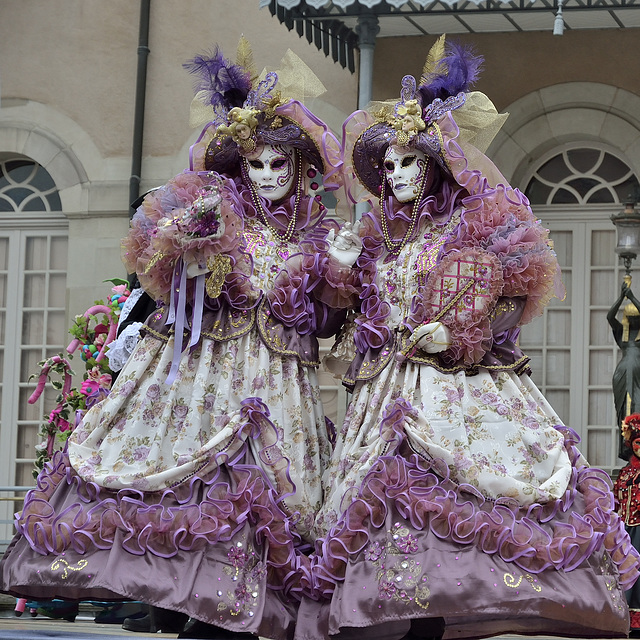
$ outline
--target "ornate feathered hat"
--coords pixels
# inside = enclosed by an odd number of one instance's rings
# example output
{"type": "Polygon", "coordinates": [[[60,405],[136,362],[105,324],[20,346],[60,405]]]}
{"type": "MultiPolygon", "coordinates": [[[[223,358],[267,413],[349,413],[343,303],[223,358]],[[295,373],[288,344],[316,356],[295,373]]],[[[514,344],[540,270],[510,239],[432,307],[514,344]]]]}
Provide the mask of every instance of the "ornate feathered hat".
{"type": "Polygon", "coordinates": [[[340,145],[326,125],[303,105],[301,100],[325,93],[325,88],[308,66],[290,50],[285,55],[278,71],[255,73],[249,44],[243,36],[240,41],[235,64],[226,58],[218,46],[212,54],[197,56],[183,66],[198,78],[191,110],[191,124],[196,127],[207,123],[198,141],[192,148],[192,169],[197,170],[211,170],[228,175],[236,175],[240,172],[241,156],[249,157],[259,153],[264,144],[285,144],[297,149],[304,160],[323,174],[325,191],[338,187],[328,178],[335,174],[341,160],[340,145]]]}
{"type": "Polygon", "coordinates": [[[622,434],[624,441],[630,446],[635,440],[640,439],[640,414],[635,413],[627,416],[624,419],[621,426],[622,434]]]}
{"type": "Polygon", "coordinates": [[[438,39],[429,52],[419,82],[412,76],[403,77],[400,100],[372,103],[364,110],[357,111],[348,118],[343,127],[343,145],[344,171],[347,176],[354,175],[358,180],[347,181],[347,197],[353,203],[379,196],[383,179],[383,160],[389,145],[397,145],[420,150],[433,159],[441,174],[451,176],[460,184],[460,173],[463,169],[452,156],[449,146],[452,142],[463,150],[455,156],[463,154],[493,184],[506,181],[484,153],[509,114],[499,114],[485,94],[470,89],[479,76],[483,60],[472,48],[448,41],[444,35],[438,39]]]}
{"type": "Polygon", "coordinates": [[[435,159],[439,166],[448,173],[451,172],[443,151],[443,143],[438,121],[443,115],[462,106],[465,102],[465,93],[477,79],[483,59],[472,52],[471,48],[452,43],[445,43],[445,36],[441,36],[429,53],[419,83],[410,75],[403,77],[400,100],[394,103],[375,103],[370,110],[376,121],[361,132],[353,147],[353,168],[358,178],[371,194],[378,195],[382,181],[382,162],[387,149],[391,144],[416,149],[435,159]]]}

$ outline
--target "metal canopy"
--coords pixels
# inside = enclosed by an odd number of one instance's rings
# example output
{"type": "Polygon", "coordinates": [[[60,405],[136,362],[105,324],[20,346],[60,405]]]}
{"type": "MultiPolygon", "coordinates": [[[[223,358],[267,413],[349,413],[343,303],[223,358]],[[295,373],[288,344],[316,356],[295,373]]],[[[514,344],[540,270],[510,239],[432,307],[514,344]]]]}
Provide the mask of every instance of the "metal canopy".
{"type": "MultiPolygon", "coordinates": [[[[355,71],[354,51],[372,40],[371,29],[376,29],[372,37],[382,37],[501,32],[552,31],[558,11],[559,0],[411,0],[260,0],[260,8],[265,7],[291,30],[295,30],[322,51],[351,72],[355,71]]],[[[640,27],[640,0],[560,0],[565,29],[607,29],[640,27]]]]}

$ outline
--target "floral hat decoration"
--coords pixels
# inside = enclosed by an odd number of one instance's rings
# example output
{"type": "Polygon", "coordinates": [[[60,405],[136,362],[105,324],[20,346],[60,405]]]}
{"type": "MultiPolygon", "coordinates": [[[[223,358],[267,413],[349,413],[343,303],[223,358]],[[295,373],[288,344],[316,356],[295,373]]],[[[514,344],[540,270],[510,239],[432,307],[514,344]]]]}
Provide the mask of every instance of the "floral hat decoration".
{"type": "Polygon", "coordinates": [[[465,103],[467,90],[477,79],[483,59],[473,54],[471,50],[460,45],[445,42],[445,36],[441,36],[429,52],[419,83],[410,75],[403,76],[400,99],[396,102],[373,103],[369,110],[374,119],[360,134],[352,146],[352,165],[358,178],[370,193],[379,196],[382,179],[382,166],[385,153],[390,144],[419,150],[435,160],[444,171],[451,173],[443,148],[443,142],[438,120],[445,114],[461,107],[465,103]]]}

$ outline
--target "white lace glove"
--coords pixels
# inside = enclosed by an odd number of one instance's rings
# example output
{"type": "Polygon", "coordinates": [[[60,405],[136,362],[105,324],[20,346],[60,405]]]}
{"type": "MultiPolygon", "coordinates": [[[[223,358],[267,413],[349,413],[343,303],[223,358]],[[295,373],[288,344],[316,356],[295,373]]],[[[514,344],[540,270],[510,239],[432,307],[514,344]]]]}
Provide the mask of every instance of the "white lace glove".
{"type": "Polygon", "coordinates": [[[351,268],[359,256],[362,248],[362,241],[358,234],[360,226],[360,220],[353,224],[346,222],[336,236],[334,229],[331,229],[326,238],[330,246],[328,253],[333,257],[341,264],[346,267],[351,268]]]}
{"type": "Polygon", "coordinates": [[[441,352],[447,349],[451,344],[451,335],[449,329],[440,322],[433,322],[428,324],[419,326],[413,333],[412,338],[412,342],[426,353],[433,354],[441,352]]]}

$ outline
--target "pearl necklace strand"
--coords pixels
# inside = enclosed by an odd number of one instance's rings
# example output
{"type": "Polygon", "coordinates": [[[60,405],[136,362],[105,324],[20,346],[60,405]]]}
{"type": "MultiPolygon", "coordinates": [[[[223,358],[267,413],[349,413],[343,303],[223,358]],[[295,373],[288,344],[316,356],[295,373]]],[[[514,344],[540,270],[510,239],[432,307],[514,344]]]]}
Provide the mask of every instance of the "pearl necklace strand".
{"type": "Polygon", "coordinates": [[[380,199],[381,221],[381,228],[385,245],[389,253],[396,256],[399,255],[413,233],[415,228],[418,217],[418,211],[422,196],[429,173],[431,162],[429,161],[420,182],[418,192],[413,204],[409,227],[403,237],[400,241],[391,238],[389,231],[387,216],[385,208],[385,188],[386,178],[382,180],[380,199]]]}

